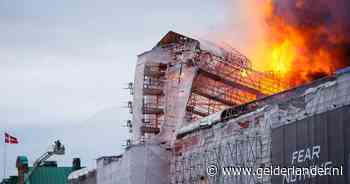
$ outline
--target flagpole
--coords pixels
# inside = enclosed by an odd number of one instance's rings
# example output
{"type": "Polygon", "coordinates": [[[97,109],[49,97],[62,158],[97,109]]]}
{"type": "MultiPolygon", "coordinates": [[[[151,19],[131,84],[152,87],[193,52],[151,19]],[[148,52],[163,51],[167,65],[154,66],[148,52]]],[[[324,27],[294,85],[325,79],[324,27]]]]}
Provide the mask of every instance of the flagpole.
{"type": "MultiPolygon", "coordinates": [[[[6,153],[7,155],[6,145],[6,141],[4,140],[3,139],[4,143],[3,141],[4,145],[4,166],[3,170],[4,168],[3,175],[3,179],[7,178],[6,177],[6,172],[7,162],[6,158],[7,160],[6,153]]],[[[4,135],[5,137],[5,132],[4,135]]]]}

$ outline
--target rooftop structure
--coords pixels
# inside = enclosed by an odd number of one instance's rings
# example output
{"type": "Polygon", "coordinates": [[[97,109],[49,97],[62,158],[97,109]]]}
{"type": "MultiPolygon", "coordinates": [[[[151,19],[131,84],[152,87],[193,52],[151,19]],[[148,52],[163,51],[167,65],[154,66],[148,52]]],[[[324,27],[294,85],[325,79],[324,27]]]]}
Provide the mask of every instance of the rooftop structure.
{"type": "Polygon", "coordinates": [[[76,170],[69,174],[68,179],[69,184],[95,184],[97,183],[96,178],[96,170],[90,170],[87,168],[81,168],[83,169],[76,170]]]}
{"type": "Polygon", "coordinates": [[[159,41],[153,49],[138,56],[135,79],[133,87],[133,101],[130,107],[133,114],[133,120],[131,121],[133,134],[133,141],[136,143],[154,138],[159,140],[171,142],[174,138],[174,133],[177,128],[195,121],[226,108],[246,103],[270,95],[288,88],[288,86],[279,81],[277,77],[269,73],[264,73],[252,70],[250,61],[243,55],[231,48],[225,48],[217,46],[207,41],[201,41],[187,37],[177,33],[170,31],[159,41]]]}

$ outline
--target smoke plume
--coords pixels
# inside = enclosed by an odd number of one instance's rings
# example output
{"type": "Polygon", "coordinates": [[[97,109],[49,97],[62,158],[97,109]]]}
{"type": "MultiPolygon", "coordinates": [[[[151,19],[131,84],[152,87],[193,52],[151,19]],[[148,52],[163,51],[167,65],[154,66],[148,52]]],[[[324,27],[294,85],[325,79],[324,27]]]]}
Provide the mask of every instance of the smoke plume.
{"type": "Polygon", "coordinates": [[[230,5],[231,5],[229,19],[230,28],[220,35],[220,40],[226,42],[230,42],[230,45],[239,49],[251,59],[254,68],[261,71],[270,71],[276,73],[281,76],[284,81],[292,86],[298,85],[324,76],[332,74],[336,70],[350,65],[350,0],[241,0],[238,7],[236,0],[231,0],[230,5]]]}

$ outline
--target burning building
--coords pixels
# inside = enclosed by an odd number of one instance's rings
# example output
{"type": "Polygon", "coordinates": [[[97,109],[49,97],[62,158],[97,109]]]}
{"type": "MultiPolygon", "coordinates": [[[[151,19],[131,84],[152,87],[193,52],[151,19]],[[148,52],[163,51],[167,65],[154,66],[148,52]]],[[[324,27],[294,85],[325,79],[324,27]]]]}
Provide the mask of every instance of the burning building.
{"type": "Polygon", "coordinates": [[[196,40],[171,31],[165,35],[153,49],[138,56],[138,60],[134,85],[132,110],[133,114],[133,140],[138,142],[149,141],[156,141],[165,142],[170,145],[173,143],[175,132],[182,126],[193,122],[201,118],[229,107],[246,103],[275,93],[287,88],[278,78],[270,73],[264,73],[252,70],[250,61],[244,56],[232,48],[226,49],[216,46],[209,42],[196,40]]]}
{"type": "Polygon", "coordinates": [[[350,86],[350,69],[345,69],[308,84],[293,88],[287,83],[283,83],[279,75],[254,70],[250,61],[236,50],[217,46],[209,42],[191,38],[170,31],[150,50],[138,56],[134,82],[129,87],[134,100],[128,104],[134,119],[127,121],[127,126],[132,134],[132,139],[128,141],[125,153],[119,156],[97,159],[97,184],[118,183],[136,184],[143,183],[153,184],[228,183],[250,184],[255,183],[301,183],[307,181],[315,183],[349,183],[348,175],[339,176],[308,177],[308,178],[269,176],[258,177],[254,175],[234,176],[226,176],[220,171],[214,176],[209,175],[206,168],[213,165],[218,168],[229,166],[256,168],[278,165],[285,167],[290,166],[307,166],[311,163],[316,164],[328,163],[335,167],[342,166],[347,174],[348,168],[350,148],[348,144],[350,128],[345,122],[349,120],[350,86]],[[312,149],[318,157],[295,157],[296,154],[312,149]]]}

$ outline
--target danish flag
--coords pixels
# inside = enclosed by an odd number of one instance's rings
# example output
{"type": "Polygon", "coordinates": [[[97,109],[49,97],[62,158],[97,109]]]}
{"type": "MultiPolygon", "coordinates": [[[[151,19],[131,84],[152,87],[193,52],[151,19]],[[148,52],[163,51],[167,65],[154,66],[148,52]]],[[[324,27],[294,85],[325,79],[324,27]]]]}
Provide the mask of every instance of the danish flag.
{"type": "Polygon", "coordinates": [[[18,144],[19,143],[17,138],[12,136],[7,133],[5,133],[5,143],[8,144],[18,144]]]}

